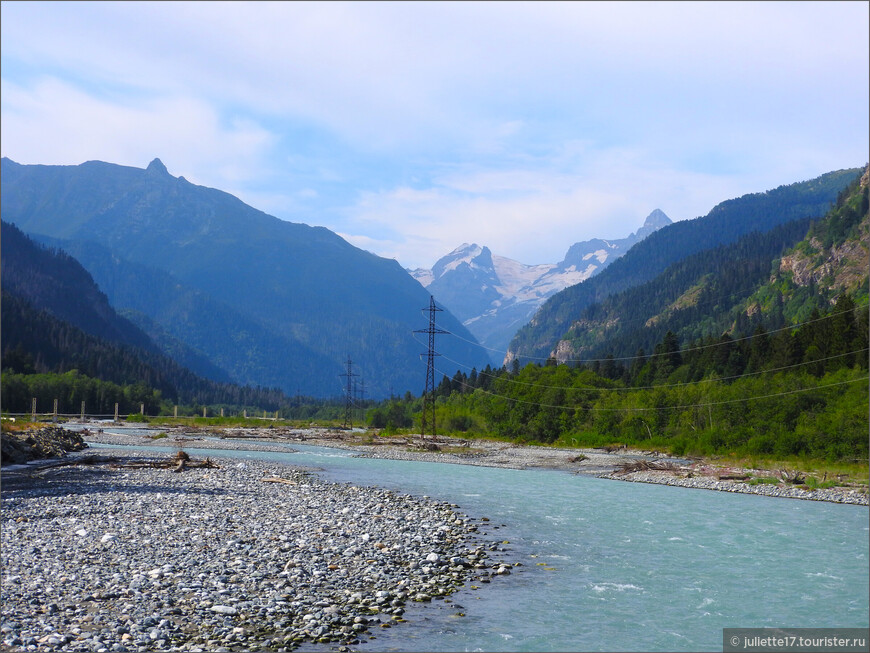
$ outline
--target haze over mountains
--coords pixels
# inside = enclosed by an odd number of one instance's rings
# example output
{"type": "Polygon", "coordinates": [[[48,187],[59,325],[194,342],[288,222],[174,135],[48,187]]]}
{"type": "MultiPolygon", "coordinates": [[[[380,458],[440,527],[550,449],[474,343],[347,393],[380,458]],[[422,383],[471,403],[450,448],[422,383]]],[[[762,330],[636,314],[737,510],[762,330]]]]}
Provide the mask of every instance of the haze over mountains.
{"type": "MultiPolygon", "coordinates": [[[[21,165],[3,158],[2,218],[38,239],[73,253],[106,293],[111,304],[166,347],[176,340],[221,370],[235,383],[280,388],[291,395],[336,396],[343,394],[348,357],[367,398],[387,397],[392,392],[421,391],[425,384],[425,340],[415,336],[413,331],[427,326],[429,295],[398,263],[358,249],[325,228],[283,221],[250,207],[228,193],[191,184],[182,177],[174,178],[157,158],[145,170],[95,161],[75,166],[21,165]]],[[[481,367],[488,359],[471,334],[447,311],[439,314],[440,326],[459,337],[439,337],[438,349],[453,360],[481,367]]]]}
{"type": "MultiPolygon", "coordinates": [[[[596,239],[571,245],[560,264],[527,265],[492,254],[487,247],[465,244],[427,270],[410,274],[397,263],[358,249],[327,229],[282,221],[248,206],[227,193],[194,185],[170,174],[158,159],[144,170],[95,161],[76,166],[25,166],[2,159],[4,366],[17,360],[22,369],[68,370],[72,366],[101,374],[100,361],[110,361],[112,382],[142,382],[174,395],[222,397],[228,404],[253,405],[279,401],[268,390],[274,387],[291,396],[337,397],[343,394],[348,370],[358,383],[355,395],[371,399],[424,390],[426,338],[417,332],[426,327],[430,291],[439,303],[438,327],[448,332],[437,339],[437,378],[502,365],[505,348],[508,360],[542,362],[551,356],[562,362],[651,346],[669,329],[688,339],[719,333],[750,310],[741,304],[767,278],[772,260],[804,237],[810,219],[824,215],[846,187],[854,187],[860,169],[838,170],[810,180],[722,202],[701,218],[673,223],[659,210],[653,211],[638,232],[619,240],[596,239]],[[34,251],[23,235],[67,253],[56,260],[34,251]],[[32,324],[51,341],[42,343],[24,337],[32,324]],[[230,384],[252,386],[247,394],[230,384]],[[6,222],[25,232],[8,231],[6,222]]],[[[832,270],[848,260],[859,285],[842,285],[866,294],[866,270],[859,272],[868,247],[860,238],[844,250],[830,253],[832,270]]],[[[804,277],[805,262],[787,258],[804,277]]],[[[852,213],[839,221],[853,225],[852,213]]]]}
{"type": "Polygon", "coordinates": [[[648,216],[639,230],[625,238],[610,240],[596,238],[571,245],[562,261],[554,264],[527,265],[508,258],[492,254],[488,247],[465,243],[437,261],[431,270],[419,268],[409,272],[458,318],[490,353],[493,364],[500,366],[503,362],[508,345],[518,329],[525,325],[547,298],[568,287],[584,281],[597,274],[639,242],[655,231],[672,223],[666,214],[657,208],[648,216]]]}

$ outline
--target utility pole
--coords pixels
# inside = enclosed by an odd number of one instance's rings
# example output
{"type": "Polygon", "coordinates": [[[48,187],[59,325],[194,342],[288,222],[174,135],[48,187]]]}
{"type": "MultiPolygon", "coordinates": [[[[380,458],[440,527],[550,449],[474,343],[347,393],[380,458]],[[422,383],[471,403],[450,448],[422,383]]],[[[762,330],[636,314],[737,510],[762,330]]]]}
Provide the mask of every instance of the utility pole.
{"type": "Polygon", "coordinates": [[[339,375],[347,378],[346,383],[346,396],[345,409],[344,428],[352,428],[351,409],[353,401],[352,392],[352,379],[358,375],[352,372],[352,362],[349,356],[346,363],[347,367],[346,373],[339,375]]]}
{"type": "Polygon", "coordinates": [[[427,424],[431,425],[431,431],[434,438],[436,434],[435,417],[435,385],[434,356],[439,355],[435,351],[435,335],[450,333],[435,326],[435,313],[443,310],[435,305],[434,297],[430,295],[430,303],[428,308],[429,316],[429,324],[427,329],[413,331],[417,333],[428,333],[427,371],[426,384],[423,396],[422,429],[422,435],[425,439],[427,424]]]}
{"type": "Polygon", "coordinates": [[[361,409],[361,419],[364,423],[365,419],[365,395],[366,397],[365,383],[363,378],[360,378],[358,390],[358,404],[361,409]]]}

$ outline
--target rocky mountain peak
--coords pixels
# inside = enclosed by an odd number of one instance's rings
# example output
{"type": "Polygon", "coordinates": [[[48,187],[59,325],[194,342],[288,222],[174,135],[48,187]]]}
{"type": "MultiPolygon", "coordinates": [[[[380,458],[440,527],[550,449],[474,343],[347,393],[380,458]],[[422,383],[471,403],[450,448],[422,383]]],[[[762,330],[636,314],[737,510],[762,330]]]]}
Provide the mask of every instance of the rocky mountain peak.
{"type": "Polygon", "coordinates": [[[651,212],[644,221],[643,228],[650,227],[658,229],[673,223],[671,219],[660,209],[657,208],[651,212]]]}
{"type": "Polygon", "coordinates": [[[488,247],[481,247],[476,244],[463,243],[449,254],[443,257],[436,262],[432,269],[433,280],[441,277],[446,273],[451,271],[464,264],[472,267],[490,269],[493,267],[492,255],[488,247]]]}
{"type": "Polygon", "coordinates": [[[657,208],[650,213],[645,220],[643,225],[636,233],[632,235],[638,242],[661,228],[672,224],[672,221],[664,212],[657,208]]]}
{"type": "Polygon", "coordinates": [[[160,175],[169,176],[167,168],[159,158],[155,158],[147,167],[146,171],[153,175],[160,175]]]}
{"type": "MultiPolygon", "coordinates": [[[[489,248],[472,243],[464,243],[437,261],[431,270],[421,269],[408,271],[470,329],[481,344],[495,352],[505,351],[512,337],[534,314],[547,298],[569,286],[580,283],[595,275],[645,237],[672,222],[661,209],[654,209],[637,232],[621,239],[607,240],[596,238],[570,245],[563,262],[534,265],[528,265],[500,256],[493,256],[489,248]]],[[[501,359],[492,361],[501,365],[501,359]]]]}

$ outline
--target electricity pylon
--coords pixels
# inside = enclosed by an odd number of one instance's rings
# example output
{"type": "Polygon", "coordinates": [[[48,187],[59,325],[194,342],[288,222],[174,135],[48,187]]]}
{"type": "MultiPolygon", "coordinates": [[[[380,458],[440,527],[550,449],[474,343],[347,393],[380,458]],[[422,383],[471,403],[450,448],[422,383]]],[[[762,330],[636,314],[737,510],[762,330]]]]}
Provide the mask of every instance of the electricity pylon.
{"type": "Polygon", "coordinates": [[[352,378],[359,375],[352,372],[352,362],[349,356],[346,363],[347,367],[347,372],[338,376],[343,376],[347,377],[347,383],[345,409],[344,428],[352,428],[351,412],[352,402],[352,378]]]}
{"type": "Polygon", "coordinates": [[[415,330],[415,333],[428,333],[427,367],[426,386],[423,396],[423,408],[421,424],[423,437],[425,438],[427,427],[427,422],[431,424],[432,437],[436,436],[435,416],[435,384],[434,357],[441,354],[435,353],[435,334],[446,334],[450,333],[435,326],[435,313],[443,310],[435,305],[434,297],[430,295],[429,314],[429,324],[427,329],[415,330]],[[427,419],[427,413],[431,413],[427,419]]]}

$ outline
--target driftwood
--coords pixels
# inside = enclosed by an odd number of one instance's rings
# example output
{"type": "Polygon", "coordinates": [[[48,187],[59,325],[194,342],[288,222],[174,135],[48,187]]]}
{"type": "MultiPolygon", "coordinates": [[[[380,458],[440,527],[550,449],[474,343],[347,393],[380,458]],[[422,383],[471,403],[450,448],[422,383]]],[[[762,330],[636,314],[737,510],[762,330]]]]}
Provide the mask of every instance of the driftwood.
{"type": "Polygon", "coordinates": [[[201,462],[193,461],[187,453],[181,449],[172,460],[153,464],[152,466],[164,468],[171,467],[174,461],[174,467],[171,471],[179,473],[188,468],[201,468],[216,469],[220,468],[208,458],[201,462]]]}
{"type": "Polygon", "coordinates": [[[78,465],[117,464],[119,459],[113,456],[93,455],[73,459],[66,459],[40,465],[31,473],[38,474],[57,468],[78,465]]]}
{"type": "Polygon", "coordinates": [[[70,459],[66,459],[42,465],[33,473],[37,474],[56,468],[80,465],[105,465],[117,469],[125,468],[132,469],[154,468],[159,469],[170,469],[174,472],[180,472],[190,468],[220,469],[220,467],[208,458],[203,461],[193,461],[185,451],[179,451],[174,458],[166,460],[152,460],[132,461],[119,458],[114,456],[92,455],[70,459]]]}
{"type": "Polygon", "coordinates": [[[780,469],[780,475],[783,481],[792,484],[804,484],[806,476],[803,472],[796,470],[780,469]]]}
{"type": "Polygon", "coordinates": [[[615,473],[618,474],[624,474],[641,471],[656,471],[677,472],[682,471],[682,468],[672,462],[666,461],[661,462],[657,461],[638,460],[636,461],[622,463],[615,473]]]}
{"type": "Polygon", "coordinates": [[[263,482],[270,482],[286,484],[291,485],[298,485],[298,482],[290,479],[286,479],[278,477],[264,477],[260,479],[263,482]]]}
{"type": "Polygon", "coordinates": [[[718,480],[726,480],[745,481],[752,477],[750,474],[740,473],[730,473],[726,472],[724,473],[720,473],[716,475],[718,480]]]}

